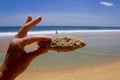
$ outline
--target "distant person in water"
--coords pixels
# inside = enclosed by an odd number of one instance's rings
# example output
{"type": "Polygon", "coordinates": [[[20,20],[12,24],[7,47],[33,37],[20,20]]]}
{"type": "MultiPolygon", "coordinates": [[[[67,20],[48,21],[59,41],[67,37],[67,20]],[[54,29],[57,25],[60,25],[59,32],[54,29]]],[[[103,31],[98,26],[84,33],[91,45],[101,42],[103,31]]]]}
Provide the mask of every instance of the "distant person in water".
{"type": "Polygon", "coordinates": [[[51,39],[51,38],[43,36],[42,37],[37,35],[35,36],[27,36],[28,31],[34,27],[36,25],[42,20],[42,17],[38,17],[37,19],[33,20],[32,19],[31,15],[30,17],[29,15],[26,21],[23,26],[22,26],[18,32],[15,36],[13,40],[10,43],[5,59],[3,63],[0,67],[0,80],[15,80],[15,78],[23,72],[24,72],[24,71],[29,65],[32,60],[38,56],[48,52],[49,51],[43,48],[38,48],[33,51],[27,53],[24,49],[26,45],[28,45],[34,42],[46,41],[50,41],[51,39]]]}
{"type": "Polygon", "coordinates": [[[58,32],[56,29],[56,34],[57,36],[58,32]]]}

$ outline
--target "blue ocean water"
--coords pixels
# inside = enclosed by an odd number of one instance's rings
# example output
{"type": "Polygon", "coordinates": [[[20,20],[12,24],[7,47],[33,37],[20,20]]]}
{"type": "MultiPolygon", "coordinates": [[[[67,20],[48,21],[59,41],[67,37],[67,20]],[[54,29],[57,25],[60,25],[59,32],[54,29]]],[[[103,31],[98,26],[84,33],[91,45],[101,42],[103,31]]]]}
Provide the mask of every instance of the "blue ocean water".
{"type": "MultiPolygon", "coordinates": [[[[107,27],[103,26],[105,27],[101,26],[103,27],[99,26],[38,26],[34,27],[31,31],[45,31],[58,30],[120,30],[120,27],[107,27]]],[[[20,28],[20,26],[0,26],[0,32],[17,32],[20,28]]]]}

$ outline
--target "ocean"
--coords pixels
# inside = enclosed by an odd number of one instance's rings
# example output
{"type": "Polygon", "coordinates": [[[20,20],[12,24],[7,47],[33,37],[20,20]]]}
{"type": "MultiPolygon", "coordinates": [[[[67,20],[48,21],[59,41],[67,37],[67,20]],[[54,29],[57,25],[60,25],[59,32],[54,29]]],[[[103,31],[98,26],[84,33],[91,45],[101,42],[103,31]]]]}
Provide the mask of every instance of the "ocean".
{"type": "MultiPolygon", "coordinates": [[[[29,35],[45,35],[54,37],[67,35],[71,36],[75,36],[80,38],[86,42],[86,47],[79,49],[75,51],[64,53],[66,52],[60,53],[53,51],[49,51],[48,54],[43,55],[34,60],[31,66],[28,70],[39,68],[43,70],[50,69],[61,69],[73,67],[82,67],[87,65],[88,66],[99,64],[111,63],[112,62],[116,61],[120,61],[120,27],[114,27],[88,26],[37,26],[31,30],[28,34],[29,35]]],[[[19,30],[20,26],[0,26],[0,62],[2,62],[4,58],[5,54],[1,54],[6,52],[10,41],[17,32],[19,30]]],[[[30,50],[30,48],[27,49],[30,50]]]]}
{"type": "MultiPolygon", "coordinates": [[[[85,36],[94,36],[98,35],[107,36],[111,35],[109,36],[113,35],[116,36],[114,35],[119,35],[120,27],[110,27],[96,26],[37,26],[35,27],[31,30],[30,30],[29,34],[54,34],[58,33],[62,34],[66,34],[69,33],[67,34],[76,33],[81,33],[78,35],[85,36]],[[110,34],[112,33],[110,32],[116,32],[114,33],[110,34]],[[107,33],[105,32],[109,32],[109,34],[107,33]],[[104,33],[103,35],[100,33],[104,33]]],[[[0,26],[0,36],[11,36],[15,35],[20,28],[20,26],[0,26]]]]}
{"type": "MultiPolygon", "coordinates": [[[[47,31],[60,30],[120,30],[120,27],[110,27],[96,26],[36,26],[38,27],[34,27],[31,31],[47,31]]],[[[0,26],[0,33],[3,32],[17,32],[20,28],[20,26],[0,26]]]]}

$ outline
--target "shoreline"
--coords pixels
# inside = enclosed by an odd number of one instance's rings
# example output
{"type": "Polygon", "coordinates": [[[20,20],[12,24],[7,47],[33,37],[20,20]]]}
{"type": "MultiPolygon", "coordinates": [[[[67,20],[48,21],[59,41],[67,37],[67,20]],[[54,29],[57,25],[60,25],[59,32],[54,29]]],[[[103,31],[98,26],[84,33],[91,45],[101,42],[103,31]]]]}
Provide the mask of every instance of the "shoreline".
{"type": "MultiPolygon", "coordinates": [[[[31,31],[27,33],[30,35],[51,35],[49,36],[53,35],[51,36],[61,35],[74,33],[74,35],[77,35],[79,32],[79,36],[84,36],[82,37],[87,36],[87,37],[96,36],[119,36],[120,32],[120,30],[51,30],[47,31],[31,31]]],[[[15,36],[14,35],[18,32],[0,32],[0,37],[6,37],[4,36],[9,37],[15,36]]]]}
{"type": "MultiPolygon", "coordinates": [[[[57,37],[65,35],[63,36],[70,36],[68,35],[73,36],[74,36],[79,38],[86,42],[87,43],[87,47],[86,45],[85,49],[83,48],[84,51],[86,48],[88,51],[88,48],[91,48],[91,50],[94,50],[94,48],[98,48],[96,49],[102,48],[104,51],[104,48],[101,47],[105,47],[105,48],[110,46],[111,48],[110,49],[107,49],[106,50],[111,53],[110,51],[114,52],[111,50],[112,48],[113,46],[113,48],[115,52],[114,54],[116,54],[116,50],[118,55],[119,50],[118,47],[120,47],[120,41],[119,43],[120,39],[120,36],[116,35],[118,36],[96,36],[98,35],[94,36],[81,36],[78,34],[60,34],[56,35],[52,34],[51,35],[47,35],[45,36],[57,37]]],[[[4,37],[0,37],[0,44],[1,42],[0,47],[0,53],[2,53],[6,52],[10,42],[12,40],[13,36],[2,36],[4,37]]],[[[27,49],[29,50],[34,48],[38,45],[36,43],[32,43],[34,44],[29,45],[24,49],[28,50],[27,49]]]]}

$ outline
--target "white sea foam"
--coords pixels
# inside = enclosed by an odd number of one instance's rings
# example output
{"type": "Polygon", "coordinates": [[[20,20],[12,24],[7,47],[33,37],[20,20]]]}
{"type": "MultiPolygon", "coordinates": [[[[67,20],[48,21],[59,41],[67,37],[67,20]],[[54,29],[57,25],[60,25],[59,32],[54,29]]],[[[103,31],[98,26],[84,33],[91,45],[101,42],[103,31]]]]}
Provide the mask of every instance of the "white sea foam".
{"type": "MultiPolygon", "coordinates": [[[[49,36],[53,35],[51,36],[60,35],[71,35],[80,36],[87,37],[85,36],[89,37],[102,36],[120,36],[120,30],[60,30],[56,31],[31,31],[27,34],[32,35],[37,35],[35,34],[40,35],[38,34],[43,35],[51,35],[49,36]]],[[[18,33],[16,32],[0,32],[0,37],[9,36],[13,36],[18,33]]]]}

